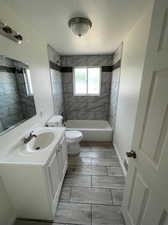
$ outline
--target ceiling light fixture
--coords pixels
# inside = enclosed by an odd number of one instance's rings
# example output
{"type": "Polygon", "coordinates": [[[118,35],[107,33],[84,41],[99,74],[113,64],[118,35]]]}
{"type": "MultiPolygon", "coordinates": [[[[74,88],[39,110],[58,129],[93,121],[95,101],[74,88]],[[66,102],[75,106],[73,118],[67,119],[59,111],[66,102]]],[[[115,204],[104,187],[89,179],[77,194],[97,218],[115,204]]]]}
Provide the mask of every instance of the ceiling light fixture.
{"type": "Polygon", "coordinates": [[[0,35],[2,35],[13,41],[18,42],[16,43],[21,44],[23,40],[23,36],[22,35],[18,33],[9,26],[1,21],[0,22],[0,35]]]}
{"type": "Polygon", "coordinates": [[[91,23],[90,19],[82,17],[73,17],[75,18],[71,18],[68,23],[69,28],[71,29],[73,33],[79,37],[80,37],[86,34],[92,26],[92,21],[91,23]]]}

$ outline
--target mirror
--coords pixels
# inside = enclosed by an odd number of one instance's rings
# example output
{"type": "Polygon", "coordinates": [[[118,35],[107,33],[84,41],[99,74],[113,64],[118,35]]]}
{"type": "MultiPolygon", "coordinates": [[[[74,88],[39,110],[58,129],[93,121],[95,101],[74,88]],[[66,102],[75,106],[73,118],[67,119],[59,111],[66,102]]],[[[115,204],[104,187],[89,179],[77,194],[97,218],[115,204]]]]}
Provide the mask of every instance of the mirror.
{"type": "Polygon", "coordinates": [[[15,127],[24,121],[32,117],[36,114],[36,111],[34,99],[32,86],[29,67],[25,64],[16,60],[8,58],[4,56],[0,56],[0,136],[6,132],[15,127]]]}

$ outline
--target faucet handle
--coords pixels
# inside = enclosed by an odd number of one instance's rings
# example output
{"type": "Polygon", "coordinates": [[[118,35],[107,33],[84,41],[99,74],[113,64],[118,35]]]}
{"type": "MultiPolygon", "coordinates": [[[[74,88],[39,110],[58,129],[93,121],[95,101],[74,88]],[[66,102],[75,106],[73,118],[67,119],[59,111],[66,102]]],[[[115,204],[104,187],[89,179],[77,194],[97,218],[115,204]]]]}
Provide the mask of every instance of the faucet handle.
{"type": "Polygon", "coordinates": [[[33,131],[34,133],[33,129],[31,132],[30,130],[30,135],[33,135],[33,131]]]}
{"type": "Polygon", "coordinates": [[[33,129],[30,133],[30,136],[38,137],[37,136],[34,132],[33,129]]]}

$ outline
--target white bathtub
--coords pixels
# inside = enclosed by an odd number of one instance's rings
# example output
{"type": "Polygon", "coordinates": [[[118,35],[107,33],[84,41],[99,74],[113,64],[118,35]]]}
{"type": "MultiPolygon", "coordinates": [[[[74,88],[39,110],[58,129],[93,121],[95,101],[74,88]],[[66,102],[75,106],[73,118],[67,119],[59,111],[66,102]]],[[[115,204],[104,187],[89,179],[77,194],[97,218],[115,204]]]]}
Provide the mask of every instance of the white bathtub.
{"type": "Polygon", "coordinates": [[[102,120],[69,120],[65,123],[67,130],[78,130],[82,132],[83,134],[83,141],[92,141],[107,142],[112,141],[112,128],[109,123],[108,121],[102,120]]]}

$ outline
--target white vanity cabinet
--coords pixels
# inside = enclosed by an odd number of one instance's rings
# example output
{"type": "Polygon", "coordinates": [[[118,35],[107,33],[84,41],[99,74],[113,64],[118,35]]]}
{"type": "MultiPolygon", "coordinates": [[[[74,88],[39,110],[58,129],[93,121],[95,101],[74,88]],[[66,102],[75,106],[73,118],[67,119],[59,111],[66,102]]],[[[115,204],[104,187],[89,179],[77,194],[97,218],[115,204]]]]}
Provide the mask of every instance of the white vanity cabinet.
{"type": "MultiPolygon", "coordinates": [[[[28,163],[29,162],[24,163],[22,162],[18,163],[4,162],[0,164],[1,175],[8,194],[16,210],[16,214],[18,218],[40,219],[43,220],[53,220],[55,214],[58,201],[62,185],[67,168],[67,149],[65,139],[63,134],[53,150],[45,163],[38,162],[28,163]]],[[[33,154],[38,154],[37,152],[33,154]]]]}
{"type": "Polygon", "coordinates": [[[56,147],[56,150],[49,161],[46,166],[46,177],[48,178],[48,182],[50,187],[50,196],[52,197],[52,201],[53,205],[52,204],[53,213],[55,213],[55,210],[59,199],[59,195],[61,190],[61,188],[64,178],[67,168],[67,145],[64,137],[63,137],[56,147]]]}

